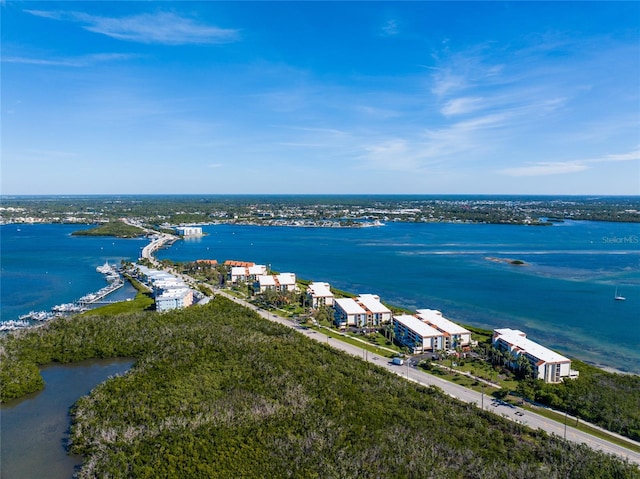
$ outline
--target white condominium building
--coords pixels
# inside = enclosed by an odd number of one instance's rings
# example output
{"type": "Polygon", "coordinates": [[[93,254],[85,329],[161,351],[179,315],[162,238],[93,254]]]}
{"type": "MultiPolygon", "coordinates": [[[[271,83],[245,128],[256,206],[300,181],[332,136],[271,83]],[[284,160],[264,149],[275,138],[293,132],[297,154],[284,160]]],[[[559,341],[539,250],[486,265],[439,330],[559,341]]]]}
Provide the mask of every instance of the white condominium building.
{"type": "Polygon", "coordinates": [[[262,275],[258,276],[255,285],[259,288],[259,292],[263,293],[268,290],[281,291],[297,291],[296,281],[296,277],[294,273],[282,273],[277,275],[262,275]]]}
{"type": "Polygon", "coordinates": [[[363,294],[355,298],[342,298],[334,300],[335,318],[334,323],[340,327],[354,326],[359,327],[377,327],[390,321],[392,314],[390,310],[380,302],[380,297],[372,294],[363,294]]]}
{"type": "Polygon", "coordinates": [[[579,372],[571,370],[571,360],[537,343],[526,338],[526,334],[519,330],[514,330],[507,328],[502,329],[495,329],[492,342],[496,348],[513,353],[514,360],[511,364],[512,368],[516,366],[517,360],[520,356],[524,356],[530,363],[537,379],[541,379],[548,383],[556,383],[560,382],[565,378],[574,378],[578,376],[579,372]]]}
{"type": "Polygon", "coordinates": [[[230,273],[232,283],[244,282],[248,282],[255,281],[258,276],[265,275],[267,274],[267,267],[264,265],[254,265],[250,266],[232,266],[231,269],[231,275],[230,273]]]}
{"type": "Polygon", "coordinates": [[[464,348],[470,347],[471,339],[471,332],[459,325],[445,318],[440,311],[429,309],[421,309],[417,311],[416,316],[427,325],[443,333],[445,339],[445,343],[442,349],[451,349],[459,347],[464,348]]]}
{"type": "Polygon", "coordinates": [[[363,326],[366,322],[366,310],[359,305],[353,298],[336,298],[334,301],[334,322],[338,327],[343,328],[349,326],[363,326]]]}
{"type": "Polygon", "coordinates": [[[310,300],[312,309],[316,309],[322,306],[333,306],[334,300],[334,296],[330,289],[329,283],[319,282],[312,282],[307,288],[307,296],[310,300]]]}
{"type": "Polygon", "coordinates": [[[393,317],[394,336],[397,341],[403,345],[411,349],[412,353],[421,353],[428,350],[434,351],[443,349],[444,341],[444,334],[436,329],[429,326],[415,316],[403,314],[393,317]]]}

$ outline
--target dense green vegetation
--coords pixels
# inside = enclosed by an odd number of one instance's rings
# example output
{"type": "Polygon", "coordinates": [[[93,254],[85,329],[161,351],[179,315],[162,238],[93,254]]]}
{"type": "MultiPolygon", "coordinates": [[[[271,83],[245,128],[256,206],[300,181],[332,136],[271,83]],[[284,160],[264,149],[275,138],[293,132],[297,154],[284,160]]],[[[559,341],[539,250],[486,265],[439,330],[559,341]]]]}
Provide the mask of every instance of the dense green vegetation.
{"type": "Polygon", "coordinates": [[[112,222],[104,223],[94,228],[86,230],[81,230],[73,232],[72,235],[81,236],[111,236],[123,238],[130,238],[143,236],[147,233],[143,229],[129,225],[121,221],[114,221],[112,222]]]}
{"type": "Polygon", "coordinates": [[[18,332],[3,339],[0,367],[3,400],[8,397],[6,384],[27,384],[37,371],[36,365],[53,361],[68,362],[90,358],[129,357],[137,359],[134,368],[126,375],[112,378],[81,399],[73,410],[72,451],[85,455],[85,463],[78,477],[345,477],[548,478],[552,477],[613,478],[638,477],[638,469],[615,458],[525,428],[446,397],[436,389],[417,386],[385,371],[308,339],[287,328],[259,318],[255,313],[217,296],[208,306],[161,314],[140,312],[111,316],[80,316],[67,320],[55,320],[42,327],[18,332]]]}

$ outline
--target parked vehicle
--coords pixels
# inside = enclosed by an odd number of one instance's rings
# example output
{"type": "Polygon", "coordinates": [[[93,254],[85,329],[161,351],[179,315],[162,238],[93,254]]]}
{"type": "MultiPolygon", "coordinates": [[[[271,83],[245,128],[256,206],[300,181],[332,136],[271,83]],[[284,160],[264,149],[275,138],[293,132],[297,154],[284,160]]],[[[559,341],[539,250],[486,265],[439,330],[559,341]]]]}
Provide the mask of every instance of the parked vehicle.
{"type": "Polygon", "coordinates": [[[403,365],[404,363],[403,359],[399,357],[394,357],[391,362],[394,365],[403,365]]]}

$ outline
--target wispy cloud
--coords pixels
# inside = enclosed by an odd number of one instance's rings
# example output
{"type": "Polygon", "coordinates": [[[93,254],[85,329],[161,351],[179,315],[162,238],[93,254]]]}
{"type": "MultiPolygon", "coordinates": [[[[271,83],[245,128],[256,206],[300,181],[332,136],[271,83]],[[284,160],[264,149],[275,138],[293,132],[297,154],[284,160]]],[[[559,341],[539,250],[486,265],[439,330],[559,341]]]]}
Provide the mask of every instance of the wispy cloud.
{"type": "Polygon", "coordinates": [[[574,173],[590,169],[594,164],[601,163],[607,163],[625,161],[640,161],[640,149],[626,153],[620,154],[612,154],[597,158],[559,162],[539,162],[519,167],[508,168],[498,171],[502,174],[514,177],[519,177],[542,176],[563,174],[574,173]]]}
{"type": "Polygon", "coordinates": [[[129,54],[106,53],[104,54],[95,54],[69,58],[48,59],[21,57],[2,57],[1,61],[5,63],[16,63],[37,65],[44,66],[53,66],[82,67],[91,66],[99,63],[133,59],[139,57],[139,55],[129,54]]]}
{"type": "Polygon", "coordinates": [[[415,171],[421,167],[423,163],[420,152],[416,149],[415,145],[404,139],[396,138],[364,146],[365,154],[365,159],[367,163],[377,169],[396,171],[415,171]]]}
{"type": "Polygon", "coordinates": [[[567,162],[541,162],[526,166],[520,167],[503,169],[500,172],[505,175],[515,177],[545,176],[552,175],[574,173],[589,169],[589,166],[583,162],[579,161],[569,161],[567,162]]]}
{"type": "Polygon", "coordinates": [[[398,34],[399,32],[399,26],[397,21],[392,19],[385,22],[381,29],[381,34],[384,36],[394,36],[398,34]]]}
{"type": "Polygon", "coordinates": [[[484,108],[484,103],[482,98],[472,97],[461,97],[459,98],[455,98],[447,102],[441,109],[441,113],[446,116],[451,116],[470,113],[478,110],[484,108]]]}
{"type": "Polygon", "coordinates": [[[234,42],[239,39],[239,31],[234,29],[225,29],[200,23],[191,18],[180,16],[170,12],[162,12],[136,15],[118,18],[92,15],[81,12],[60,11],[26,10],[30,14],[40,17],[83,24],[83,29],[121,40],[152,44],[180,45],[189,44],[214,44],[234,42]]]}

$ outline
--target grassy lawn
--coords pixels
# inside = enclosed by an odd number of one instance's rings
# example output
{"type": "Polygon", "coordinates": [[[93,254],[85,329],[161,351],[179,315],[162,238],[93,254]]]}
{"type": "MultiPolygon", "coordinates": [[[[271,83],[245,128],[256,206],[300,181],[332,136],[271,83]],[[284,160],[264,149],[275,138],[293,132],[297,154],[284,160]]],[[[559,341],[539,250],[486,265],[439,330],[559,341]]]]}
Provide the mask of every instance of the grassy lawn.
{"type": "Polygon", "coordinates": [[[246,299],[247,297],[247,295],[239,292],[239,291],[232,289],[226,289],[225,292],[237,298],[242,299],[246,299]]]}
{"type": "Polygon", "coordinates": [[[153,308],[154,300],[149,293],[143,293],[139,292],[133,300],[129,301],[124,301],[103,306],[81,313],[84,315],[114,315],[127,312],[145,311],[153,308]]]}
{"type": "MultiPolygon", "coordinates": [[[[595,428],[581,422],[576,423],[575,419],[568,419],[567,425],[574,428],[626,448],[636,452],[640,454],[640,446],[624,440],[595,428]]],[[[565,423],[565,415],[543,408],[531,406],[525,403],[522,407],[527,410],[561,423],[565,423]]]]}
{"type": "Polygon", "coordinates": [[[129,276],[125,276],[131,283],[138,292],[135,298],[130,301],[124,301],[103,306],[81,313],[84,315],[107,315],[118,314],[126,312],[133,312],[153,309],[154,301],[151,293],[147,287],[129,276]]]}
{"type": "MultiPolygon", "coordinates": [[[[437,376],[443,379],[474,390],[481,393],[483,390],[482,384],[475,379],[461,374],[458,374],[436,366],[431,366],[429,369],[421,367],[420,369],[432,375],[437,376]]],[[[484,388],[484,393],[490,396],[492,392],[498,390],[486,385],[484,388]]]]}
{"type": "Polygon", "coordinates": [[[357,340],[344,333],[341,333],[331,329],[322,328],[317,326],[311,326],[311,328],[337,340],[339,340],[366,350],[377,355],[385,357],[392,357],[394,353],[379,348],[371,343],[363,342],[357,340]]]}
{"type": "MultiPolygon", "coordinates": [[[[467,372],[479,378],[499,384],[502,388],[510,390],[515,390],[518,384],[515,379],[507,379],[501,376],[488,362],[474,359],[464,359],[462,365],[459,363],[454,367],[452,369],[463,372],[467,372]]],[[[451,367],[451,361],[447,359],[441,362],[442,366],[451,367]]]]}

